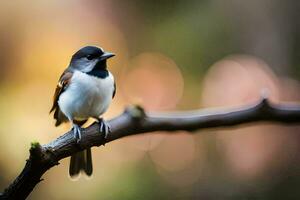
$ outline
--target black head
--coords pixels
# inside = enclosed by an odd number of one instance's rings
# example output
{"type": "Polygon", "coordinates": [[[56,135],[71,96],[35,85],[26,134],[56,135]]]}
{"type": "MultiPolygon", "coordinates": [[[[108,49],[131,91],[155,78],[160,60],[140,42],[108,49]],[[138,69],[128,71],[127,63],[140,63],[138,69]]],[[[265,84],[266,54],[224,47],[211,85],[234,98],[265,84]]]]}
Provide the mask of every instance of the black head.
{"type": "Polygon", "coordinates": [[[96,68],[99,69],[106,69],[106,60],[109,58],[114,56],[114,54],[109,52],[106,52],[101,48],[93,46],[86,46],[77,51],[72,57],[70,64],[70,67],[79,70],[83,72],[89,72],[96,68]]]}

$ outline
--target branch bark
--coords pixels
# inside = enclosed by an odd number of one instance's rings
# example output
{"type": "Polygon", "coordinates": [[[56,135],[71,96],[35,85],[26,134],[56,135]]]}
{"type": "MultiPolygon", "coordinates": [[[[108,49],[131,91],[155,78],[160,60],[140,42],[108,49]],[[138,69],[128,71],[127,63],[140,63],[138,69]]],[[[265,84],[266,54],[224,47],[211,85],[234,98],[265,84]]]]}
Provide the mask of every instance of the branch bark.
{"type": "Polygon", "coordinates": [[[76,140],[73,137],[73,133],[70,131],[51,142],[45,145],[41,145],[37,142],[31,144],[29,160],[27,159],[25,166],[20,174],[0,195],[0,199],[26,199],[27,197],[41,180],[42,175],[48,170],[59,163],[61,159],[68,157],[77,152],[90,147],[103,145],[106,143],[126,136],[156,131],[167,131],[171,132],[180,130],[191,131],[207,128],[214,128],[238,125],[246,123],[264,121],[284,123],[288,124],[300,122],[300,105],[278,104],[276,105],[269,102],[266,98],[262,98],[259,102],[253,105],[237,109],[215,110],[207,111],[203,110],[187,112],[181,112],[165,114],[159,113],[155,114],[147,113],[139,106],[128,107],[122,114],[108,121],[108,123],[111,127],[111,132],[105,141],[103,133],[99,132],[99,124],[95,123],[88,127],[82,130],[82,138],[80,144],[76,144],[76,140]]]}

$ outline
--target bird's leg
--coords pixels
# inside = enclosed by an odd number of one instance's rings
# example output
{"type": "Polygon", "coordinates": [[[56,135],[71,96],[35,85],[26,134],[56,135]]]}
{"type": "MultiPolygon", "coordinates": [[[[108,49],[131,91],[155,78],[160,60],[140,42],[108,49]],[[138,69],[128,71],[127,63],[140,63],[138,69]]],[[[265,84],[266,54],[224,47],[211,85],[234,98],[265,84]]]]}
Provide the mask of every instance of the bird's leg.
{"type": "Polygon", "coordinates": [[[103,133],[104,133],[104,137],[106,140],[108,136],[111,131],[111,129],[108,123],[102,118],[97,118],[97,119],[99,123],[100,127],[99,131],[103,133]]]}
{"type": "Polygon", "coordinates": [[[76,140],[76,141],[78,144],[81,140],[81,131],[80,126],[76,124],[72,121],[73,131],[73,135],[76,140]]]}

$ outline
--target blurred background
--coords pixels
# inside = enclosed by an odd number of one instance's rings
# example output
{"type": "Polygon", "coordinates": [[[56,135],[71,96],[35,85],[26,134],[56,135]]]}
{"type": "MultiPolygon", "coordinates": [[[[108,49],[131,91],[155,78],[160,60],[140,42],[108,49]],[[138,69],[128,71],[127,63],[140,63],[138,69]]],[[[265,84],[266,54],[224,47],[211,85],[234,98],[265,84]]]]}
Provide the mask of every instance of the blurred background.
{"type": "MultiPolygon", "coordinates": [[[[0,5],[0,111],[0,190],[2,191],[21,171],[29,154],[30,142],[37,140],[44,145],[70,129],[68,124],[55,129],[53,119],[49,112],[55,87],[60,74],[66,68],[73,53],[85,45],[97,45],[117,54],[108,64],[116,79],[117,85],[117,94],[109,110],[104,117],[108,119],[120,114],[126,105],[137,104],[144,106],[147,111],[189,110],[203,108],[220,108],[242,106],[257,102],[262,89],[267,88],[272,102],[300,102],[300,74],[300,40],[299,1],[289,0],[254,0],[250,1],[228,0],[197,0],[181,1],[161,0],[145,1],[133,0],[127,1],[111,0],[19,1],[1,0],[0,5]]],[[[83,176],[76,181],[71,181],[68,176],[68,168],[69,158],[62,160],[60,165],[53,168],[44,175],[44,179],[31,194],[29,199],[103,199],[107,200],[156,199],[300,199],[300,126],[288,126],[269,123],[258,123],[231,128],[212,130],[202,130],[193,135],[183,131],[173,135],[167,135],[163,132],[129,137],[108,144],[104,147],[93,148],[94,168],[93,178],[88,180],[83,176]]]]}

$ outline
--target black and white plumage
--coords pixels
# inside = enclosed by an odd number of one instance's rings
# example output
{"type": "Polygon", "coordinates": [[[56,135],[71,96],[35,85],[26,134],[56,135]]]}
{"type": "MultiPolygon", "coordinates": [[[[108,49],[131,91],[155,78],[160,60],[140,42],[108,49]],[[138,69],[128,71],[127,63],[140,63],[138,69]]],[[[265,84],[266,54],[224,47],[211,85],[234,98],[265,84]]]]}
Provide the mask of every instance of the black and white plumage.
{"type": "MultiPolygon", "coordinates": [[[[110,128],[100,116],[107,110],[116,92],[116,87],[113,75],[107,70],[106,60],[109,58],[114,56],[114,54],[106,52],[101,48],[93,46],[89,46],[82,48],[74,54],[68,67],[61,76],[54,95],[53,105],[50,112],[54,111],[54,117],[56,121],[55,125],[57,126],[64,122],[71,121],[73,128],[74,136],[79,144],[81,137],[80,127],[90,118],[96,119],[101,123],[100,127],[100,131],[105,133],[105,137],[109,133],[110,128]]],[[[92,175],[92,163],[91,150],[87,149],[86,151],[77,153],[71,157],[69,172],[70,176],[72,177],[79,174],[82,169],[87,175],[92,175]]]]}

